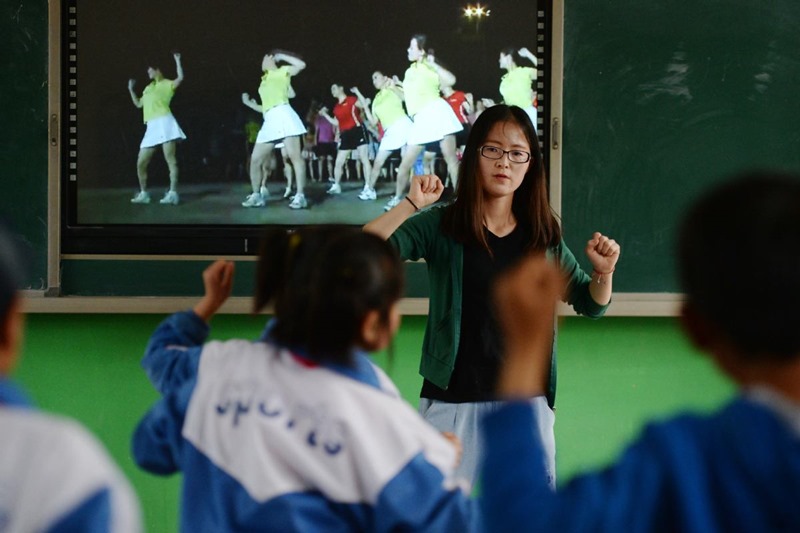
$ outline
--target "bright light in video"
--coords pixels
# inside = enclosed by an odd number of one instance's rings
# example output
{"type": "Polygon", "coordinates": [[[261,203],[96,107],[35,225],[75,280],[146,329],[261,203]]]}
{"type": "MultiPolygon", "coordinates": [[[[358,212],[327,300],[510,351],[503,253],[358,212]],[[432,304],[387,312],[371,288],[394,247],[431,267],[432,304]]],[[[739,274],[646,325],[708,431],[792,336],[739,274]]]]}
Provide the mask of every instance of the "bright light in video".
{"type": "Polygon", "coordinates": [[[468,18],[481,18],[490,16],[491,10],[486,6],[482,6],[480,3],[475,5],[469,5],[464,8],[464,15],[468,18]]]}

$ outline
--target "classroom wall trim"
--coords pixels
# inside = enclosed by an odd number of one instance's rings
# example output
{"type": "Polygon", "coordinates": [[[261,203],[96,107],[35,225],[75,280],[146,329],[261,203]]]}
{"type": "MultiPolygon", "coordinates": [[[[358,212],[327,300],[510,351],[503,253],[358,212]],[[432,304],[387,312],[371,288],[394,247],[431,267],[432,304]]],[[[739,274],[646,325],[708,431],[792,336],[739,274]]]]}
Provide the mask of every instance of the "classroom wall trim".
{"type": "MultiPolygon", "coordinates": [[[[84,297],[78,296],[48,297],[41,291],[26,291],[25,310],[30,313],[121,314],[153,314],[170,313],[193,307],[198,300],[199,296],[163,297],[84,297]]],[[[631,317],[641,316],[662,317],[671,317],[678,316],[683,298],[682,294],[654,293],[620,293],[614,295],[606,316],[631,317]]],[[[403,298],[400,303],[400,312],[404,315],[428,315],[428,298],[403,298]]],[[[240,296],[230,298],[219,312],[225,314],[247,314],[251,312],[252,298],[240,296]]],[[[558,310],[559,316],[575,316],[574,310],[562,303],[558,310]]],[[[267,309],[265,313],[269,314],[271,310],[267,309]]]]}

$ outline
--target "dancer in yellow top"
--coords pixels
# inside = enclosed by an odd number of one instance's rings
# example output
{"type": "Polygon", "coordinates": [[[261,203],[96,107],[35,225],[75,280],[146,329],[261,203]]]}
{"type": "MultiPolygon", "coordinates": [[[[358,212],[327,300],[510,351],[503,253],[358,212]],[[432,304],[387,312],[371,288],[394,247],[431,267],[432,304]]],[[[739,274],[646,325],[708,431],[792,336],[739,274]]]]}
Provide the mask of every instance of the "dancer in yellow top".
{"type": "Polygon", "coordinates": [[[499,90],[503,99],[503,103],[520,107],[527,113],[538,133],[538,122],[537,109],[535,105],[536,95],[532,87],[537,78],[538,61],[536,56],[526,48],[516,49],[512,47],[500,51],[499,64],[500,68],[508,71],[501,79],[499,90]],[[515,55],[529,60],[535,67],[518,66],[515,60],[515,55]]]}
{"type": "Polygon", "coordinates": [[[184,75],[180,52],[172,54],[175,60],[177,76],[174,80],[166,79],[159,68],[151,66],[147,69],[148,76],[151,80],[139,98],[134,90],[135,80],[129,79],[128,88],[133,104],[143,110],[143,118],[146,125],[146,131],[140,145],[137,163],[137,172],[140,190],[131,200],[132,203],[145,204],[150,203],[150,196],[147,190],[147,168],[158,146],[161,145],[165,159],[169,169],[170,187],[159,203],[177,205],[179,201],[177,187],[179,171],[176,153],[176,141],[186,139],[185,135],[171,112],[169,105],[176,90],[183,81],[184,75]]]}
{"type": "Polygon", "coordinates": [[[273,51],[264,56],[262,62],[263,73],[258,91],[261,105],[246,93],[242,93],[242,102],[248,107],[263,114],[264,120],[252,151],[250,170],[252,192],[241,205],[248,207],[260,207],[265,205],[265,196],[262,192],[261,186],[264,175],[264,163],[269,160],[276,144],[282,141],[296,174],[297,193],[288,206],[293,209],[302,209],[308,207],[304,192],[306,180],[306,172],[301,150],[301,136],[307,132],[302,121],[289,104],[291,85],[291,79],[306,67],[306,63],[293,54],[287,52],[273,51]],[[285,65],[278,66],[278,62],[285,62],[285,65]]]}
{"type": "Polygon", "coordinates": [[[403,100],[397,91],[393,80],[379,71],[375,71],[372,75],[373,85],[378,91],[373,100],[371,109],[365,96],[356,88],[352,88],[362,105],[368,119],[374,126],[380,125],[383,131],[383,135],[370,173],[366,181],[365,188],[359,195],[360,200],[375,200],[377,196],[375,185],[384,164],[394,150],[401,149],[401,153],[405,154],[405,149],[412,124],[403,107],[403,100]]]}
{"type": "Polygon", "coordinates": [[[405,73],[403,82],[395,80],[396,84],[402,88],[408,114],[412,119],[413,124],[407,140],[407,148],[398,170],[395,195],[389,200],[384,209],[388,210],[398,205],[403,198],[410,179],[410,174],[414,164],[425,144],[438,141],[448,168],[448,174],[454,185],[457,179],[458,163],[456,151],[455,134],[463,129],[452,109],[440,95],[440,86],[455,86],[456,79],[454,75],[435,61],[426,49],[427,37],[418,33],[412,37],[407,52],[411,64],[405,73]]]}

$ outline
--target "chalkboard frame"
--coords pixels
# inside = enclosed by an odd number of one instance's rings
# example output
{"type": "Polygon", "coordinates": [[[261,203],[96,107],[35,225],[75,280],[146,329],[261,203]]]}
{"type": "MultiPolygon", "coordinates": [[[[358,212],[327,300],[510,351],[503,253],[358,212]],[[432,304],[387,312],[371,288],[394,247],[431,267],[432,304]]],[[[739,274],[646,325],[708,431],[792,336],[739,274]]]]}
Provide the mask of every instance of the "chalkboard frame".
{"type": "MultiPolygon", "coordinates": [[[[61,294],[65,296],[55,308],[42,301],[35,301],[29,306],[33,312],[53,309],[57,312],[125,312],[126,308],[133,312],[160,312],[164,309],[182,305],[186,296],[127,294],[117,294],[112,288],[109,292],[76,290],[70,282],[62,286],[62,270],[75,271],[80,279],[87,264],[101,261],[112,271],[120,265],[130,261],[204,263],[212,257],[207,255],[113,254],[62,253],[61,242],[60,212],[63,198],[61,188],[62,132],[69,124],[59,123],[62,107],[61,46],[62,40],[62,0],[49,2],[50,25],[49,96],[50,124],[48,226],[48,295],[61,294]]],[[[543,66],[549,62],[549,71],[537,89],[543,102],[545,152],[548,159],[551,203],[557,213],[561,212],[562,192],[561,179],[562,159],[561,155],[563,102],[564,0],[552,0],[541,4],[550,10],[546,28],[540,25],[539,31],[550,35],[550,55],[542,61],[543,66]]],[[[681,295],[664,293],[615,294],[609,314],[621,316],[637,315],[656,316],[672,316],[676,314],[681,295]]],[[[403,312],[407,314],[427,314],[426,289],[406,297],[403,312]]],[[[245,312],[247,305],[235,298],[228,312],[245,312]]],[[[252,257],[224,254],[242,261],[252,261],[252,257]]],[[[559,313],[570,314],[570,310],[564,306],[559,313]]]]}

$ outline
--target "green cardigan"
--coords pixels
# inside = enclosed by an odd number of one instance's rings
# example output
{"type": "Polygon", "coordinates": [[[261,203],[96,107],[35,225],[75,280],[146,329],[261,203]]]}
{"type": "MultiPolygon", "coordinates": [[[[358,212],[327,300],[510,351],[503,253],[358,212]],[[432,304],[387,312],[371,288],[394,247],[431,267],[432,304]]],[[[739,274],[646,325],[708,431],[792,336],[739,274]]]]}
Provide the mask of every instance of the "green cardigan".
{"type": "MultiPolygon", "coordinates": [[[[423,377],[442,389],[447,389],[454,368],[460,335],[462,300],[463,245],[441,232],[441,220],[446,207],[434,207],[409,218],[390,236],[389,241],[398,251],[402,259],[411,260],[426,259],[429,276],[429,310],[423,342],[420,373],[423,377]]],[[[583,271],[572,253],[562,241],[557,247],[547,251],[548,258],[560,258],[560,269],[568,278],[567,301],[578,314],[596,318],[602,316],[607,308],[596,303],[588,292],[592,278],[583,271]]],[[[556,387],[555,341],[553,344],[550,387],[548,400],[553,407],[556,387]]]]}

